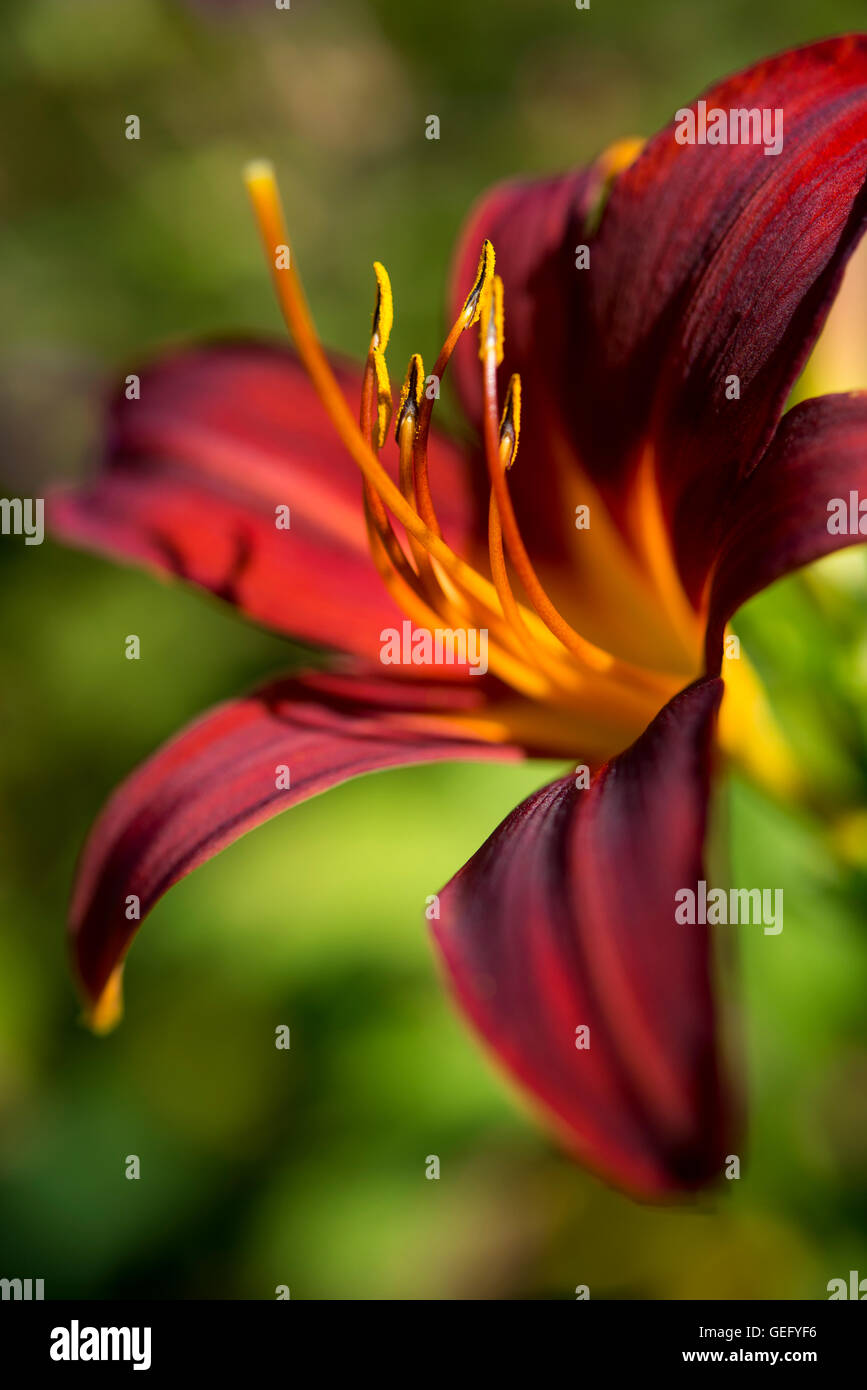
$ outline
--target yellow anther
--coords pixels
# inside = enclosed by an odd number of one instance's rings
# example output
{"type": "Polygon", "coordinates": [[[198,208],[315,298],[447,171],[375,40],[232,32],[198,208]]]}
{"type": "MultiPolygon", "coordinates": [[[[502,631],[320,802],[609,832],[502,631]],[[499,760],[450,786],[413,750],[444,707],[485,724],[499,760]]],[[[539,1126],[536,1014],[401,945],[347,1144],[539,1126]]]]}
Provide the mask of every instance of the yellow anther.
{"type": "Polygon", "coordinates": [[[411,356],[406,375],[401,391],[400,399],[396,415],[395,438],[399,440],[400,432],[404,419],[409,416],[416,420],[423,396],[424,378],[424,368],[421,356],[416,353],[411,356]]]}
{"type": "Polygon", "coordinates": [[[479,357],[484,360],[491,351],[495,351],[497,367],[502,363],[504,338],[503,323],[503,283],[499,276],[495,275],[486,284],[483,291],[480,307],[481,328],[479,357]]]}
{"type": "Polygon", "coordinates": [[[376,300],[373,313],[372,326],[372,346],[384,353],[388,343],[393,323],[393,297],[389,274],[380,262],[376,261],[373,265],[377,288],[376,300]]]}
{"type": "Polygon", "coordinates": [[[390,382],[384,352],[379,348],[372,345],[371,354],[376,377],[377,405],[376,442],[378,448],[382,448],[386,438],[391,418],[393,405],[390,382]]]}
{"type": "Polygon", "coordinates": [[[501,450],[507,445],[509,450],[506,465],[510,469],[517,454],[520,433],[521,411],[521,377],[516,373],[511,376],[508,384],[503,411],[499,427],[499,434],[501,450]]]}
{"type": "Polygon", "coordinates": [[[477,322],[481,311],[482,301],[494,275],[495,255],[492,243],[486,239],[482,244],[475,283],[466,300],[461,315],[462,328],[469,328],[477,322]]]}

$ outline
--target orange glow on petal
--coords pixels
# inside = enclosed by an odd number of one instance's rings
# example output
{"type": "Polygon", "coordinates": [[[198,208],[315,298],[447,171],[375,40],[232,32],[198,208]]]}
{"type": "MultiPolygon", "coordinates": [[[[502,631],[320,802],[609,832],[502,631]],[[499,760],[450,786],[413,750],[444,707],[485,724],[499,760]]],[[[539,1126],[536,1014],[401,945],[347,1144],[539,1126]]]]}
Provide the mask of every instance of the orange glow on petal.
{"type": "Polygon", "coordinates": [[[661,605],[673,630],[677,634],[690,667],[696,673],[700,670],[704,623],[686,596],[677,569],[668,527],[664,516],[657,480],[654,448],[649,443],[644,449],[635,477],[629,517],[639,551],[643,558],[661,605]]]}

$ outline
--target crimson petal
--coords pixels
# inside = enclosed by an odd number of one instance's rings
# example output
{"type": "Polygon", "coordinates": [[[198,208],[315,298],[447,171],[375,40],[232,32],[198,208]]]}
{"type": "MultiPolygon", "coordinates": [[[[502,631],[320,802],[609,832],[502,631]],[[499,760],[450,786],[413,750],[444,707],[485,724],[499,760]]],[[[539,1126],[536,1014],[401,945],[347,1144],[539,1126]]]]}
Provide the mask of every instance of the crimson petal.
{"type": "MultiPolygon", "coordinates": [[[[300,363],[287,348],[251,342],[185,348],[140,372],[140,399],[128,400],[123,391],[112,405],[106,467],[93,484],[55,499],[51,515],[53,528],[63,539],[181,576],[234,604],[253,619],[297,638],[370,657],[379,656],[379,632],[402,618],[370,560],[362,507],[360,473],[341,444],[300,363]],[[290,530],[277,529],[275,508],[282,504],[289,507],[290,530]]],[[[431,446],[444,524],[460,545],[469,523],[461,460],[454,449],[437,437],[431,446]]],[[[360,394],[360,372],[337,367],[341,387],[355,410],[360,394]]]]}
{"type": "Polygon", "coordinates": [[[723,684],[712,678],[689,688],[667,705],[635,744],[605,767],[588,790],[578,790],[569,776],[542,789],[517,808],[440,894],[441,921],[433,928],[459,1003],[499,1058],[547,1112],[571,1149],[600,1173],[635,1193],[654,1197],[697,1186],[721,1175],[729,1122],[717,1045],[708,928],[675,924],[675,892],[699,882],[708,788],[709,744],[723,684]],[[588,1026],[590,1048],[577,1048],[576,1029],[588,1026]]]}
{"type": "Polygon", "coordinates": [[[867,500],[867,392],[809,399],[787,412],[768,451],[757,468],[733,496],[711,586],[707,641],[707,669],[719,670],[725,624],[743,603],[778,579],[811,562],[841,548],[867,540],[859,531],[837,534],[829,531],[829,503],[835,499],[843,500],[848,514],[851,491],[867,500]]]}
{"type": "Polygon", "coordinates": [[[485,677],[459,686],[450,681],[389,679],[381,675],[330,673],[277,681],[249,695],[212,710],[169,741],[116,790],[92,830],[79,867],[70,914],[74,959],[86,998],[95,1005],[124,956],[140,923],[125,916],[128,897],[138,897],[142,919],[173,884],[246,832],[276,814],[346,780],[374,770],[442,760],[516,759],[521,750],[461,734],[460,717],[471,719],[500,687],[485,677]],[[289,767],[289,789],[277,789],[280,766],[289,767]]]}

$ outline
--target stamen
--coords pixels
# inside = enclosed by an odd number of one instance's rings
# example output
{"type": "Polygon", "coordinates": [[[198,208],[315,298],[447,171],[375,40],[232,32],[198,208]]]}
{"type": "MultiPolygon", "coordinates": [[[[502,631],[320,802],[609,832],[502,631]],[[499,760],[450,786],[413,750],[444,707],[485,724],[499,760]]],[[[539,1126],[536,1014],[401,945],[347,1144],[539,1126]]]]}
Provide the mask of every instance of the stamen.
{"type": "MultiPolygon", "coordinates": [[[[416,506],[413,467],[413,450],[418,414],[418,407],[423,381],[423,363],[419,354],[412,354],[403,386],[396,416],[395,437],[399,450],[399,484],[402,493],[412,507],[416,506]]],[[[408,536],[410,547],[425,589],[432,602],[436,603],[439,591],[433,576],[429,558],[426,551],[414,537],[408,536]]]]}
{"type": "Polygon", "coordinates": [[[372,345],[385,353],[393,324],[393,298],[389,274],[380,262],[376,261],[373,265],[377,286],[377,293],[372,322],[372,345]]]}
{"type": "MultiPolygon", "coordinates": [[[[390,575],[396,572],[406,586],[420,596],[421,592],[417,578],[403,551],[383,502],[367,478],[363,477],[362,484],[365,516],[372,557],[383,578],[385,578],[380,561],[380,553],[390,575]]],[[[385,369],[384,356],[371,345],[363,378],[360,412],[360,426],[363,436],[376,454],[384,442],[383,424],[389,423],[383,417],[383,392],[382,373],[385,369]],[[382,360],[382,366],[378,369],[377,356],[382,360]]],[[[391,401],[389,384],[387,404],[390,410],[391,401]]]]}
{"type": "Polygon", "coordinates": [[[403,421],[410,416],[414,425],[417,421],[423,395],[424,369],[421,356],[416,353],[411,356],[406,375],[402,388],[396,417],[395,438],[399,442],[403,421]]]}
{"type": "MultiPolygon", "coordinates": [[[[489,503],[489,518],[488,531],[491,574],[507,621],[521,637],[524,647],[538,659],[538,651],[534,647],[533,640],[524,623],[509,580],[502,542],[502,530],[496,496],[492,488],[489,503]]],[[[499,431],[499,464],[505,470],[512,466],[517,448],[517,434],[520,422],[520,378],[516,373],[510,379],[499,431]]]]}
{"type": "MultiPolygon", "coordinates": [[[[416,506],[414,462],[414,450],[420,407],[423,396],[424,368],[421,356],[413,353],[410,360],[396,415],[395,437],[399,448],[399,481],[401,492],[412,506],[416,506]]],[[[456,615],[460,622],[471,621],[472,610],[459,591],[450,584],[445,576],[438,578],[429,554],[411,533],[408,537],[410,547],[423,588],[429,600],[441,613],[448,609],[450,621],[456,615]]]]}
{"type": "Polygon", "coordinates": [[[475,284],[467,297],[460,317],[462,321],[462,328],[472,327],[478,319],[481,309],[482,296],[494,277],[495,263],[495,256],[493,244],[486,238],[481,249],[475,284]]]}
{"type": "MultiPolygon", "coordinates": [[[[557,659],[535,642],[524,620],[510,583],[503,547],[502,529],[496,495],[492,487],[489,502],[488,535],[491,573],[506,620],[520,639],[521,646],[533,663],[545,670],[548,675],[562,682],[563,672],[557,669],[557,659]]],[[[500,424],[498,458],[500,468],[505,471],[512,467],[517,450],[517,439],[520,427],[520,377],[514,373],[509,382],[505,404],[500,424]]],[[[570,680],[567,672],[567,684],[575,685],[573,668],[570,680]]]]}
{"type": "MultiPolygon", "coordinates": [[[[413,354],[410,359],[396,414],[395,439],[399,447],[399,478],[401,491],[408,501],[415,507],[415,492],[413,468],[413,451],[424,372],[422,357],[418,354],[413,354]]],[[[410,538],[412,548],[418,561],[428,561],[427,553],[414,538],[410,538]]]]}
{"type": "MultiPolygon", "coordinates": [[[[444,620],[449,627],[464,628],[474,625],[471,612],[465,603],[462,609],[448,599],[437,584],[433,593],[426,592],[404,556],[381,499],[366,480],[363,484],[365,515],[372,558],[383,582],[397,603],[416,625],[432,631],[444,620]]],[[[550,697],[550,684],[527,664],[520,654],[515,655],[493,640],[488,641],[488,660],[491,671],[514,688],[535,699],[550,697]]],[[[399,427],[401,443],[401,477],[411,483],[413,412],[406,410],[399,427]]],[[[410,534],[409,539],[414,554],[420,547],[410,534]]],[[[367,401],[368,420],[373,418],[372,401],[367,401]]],[[[425,560],[430,558],[422,550],[425,560]]]]}
{"type": "Polygon", "coordinates": [[[381,464],[354,419],[316,334],[291,255],[288,265],[277,266],[275,252],[278,246],[289,243],[281,204],[272,166],[263,160],[247,166],[245,179],[270,266],[280,308],[309,376],[340,438],[370,484],[398,521],[426,548],[453,580],[484,604],[497,606],[496,590],[493,585],[451,551],[438,534],[408,503],[381,464]]]}
{"type": "Polygon", "coordinates": [[[521,417],[521,378],[516,372],[509,380],[504,407],[500,422],[499,433],[501,452],[504,444],[509,444],[508,458],[505,464],[506,469],[510,469],[514,463],[518,451],[521,417]]]}
{"type": "MultiPolygon", "coordinates": [[[[458,591],[444,592],[430,568],[430,558],[411,533],[408,537],[413,556],[426,562],[427,570],[419,577],[412,569],[401,547],[381,498],[365,478],[363,482],[364,509],[372,558],[382,580],[399,605],[417,625],[433,629],[443,619],[449,627],[477,626],[471,607],[458,591]]],[[[400,488],[412,503],[412,445],[424,375],[422,358],[416,353],[411,359],[398,410],[397,432],[400,449],[400,488]]],[[[489,641],[488,658],[492,669],[514,686],[538,697],[550,692],[526,666],[519,647],[515,656],[495,642],[489,641]]],[[[371,346],[363,384],[361,410],[361,429],[373,449],[379,450],[383,441],[377,437],[379,426],[378,403],[381,392],[374,363],[383,355],[371,346]]],[[[500,625],[495,617],[492,625],[497,632],[500,625]]]]}
{"type": "MultiPolygon", "coordinates": [[[[495,256],[492,243],[486,239],[481,248],[475,282],[447,336],[434,365],[432,376],[440,383],[462,333],[478,321],[482,301],[494,276],[495,256]]],[[[425,393],[421,406],[414,453],[415,487],[419,514],[435,534],[439,535],[440,531],[429,485],[427,449],[434,399],[425,393]]]]}
{"type": "Polygon", "coordinates": [[[391,388],[384,353],[380,348],[372,346],[370,352],[376,383],[376,447],[381,450],[387,436],[393,408],[391,388]]]}
{"type": "Polygon", "coordinates": [[[505,478],[505,471],[499,464],[499,436],[496,383],[496,373],[503,349],[503,326],[502,281],[495,275],[493,285],[488,287],[482,306],[481,339],[485,398],[484,431],[489,472],[510,557],[525,590],[539,616],[549,629],[577,659],[592,670],[606,672],[615,667],[615,657],[583,638],[567,623],[550,599],[538,578],[522,539],[505,478]]]}
{"type": "Polygon", "coordinates": [[[547,629],[590,671],[617,678],[626,688],[658,689],[664,684],[664,678],[620,660],[582,637],[565,620],[550,599],[538,577],[523,543],[506,480],[506,459],[514,461],[520,424],[520,380],[513,378],[510,382],[501,423],[497,425],[496,361],[502,352],[503,330],[502,282],[497,276],[483,306],[481,334],[485,347],[483,366],[484,386],[484,432],[486,455],[499,522],[502,526],[510,559],[533,606],[547,629]],[[510,431],[514,431],[515,447],[511,448],[510,431]]]}
{"type": "MultiPolygon", "coordinates": [[[[492,488],[489,503],[489,558],[492,576],[506,619],[521,636],[526,648],[533,652],[532,639],[524,624],[509,580],[502,543],[502,530],[496,496],[492,488]]],[[[514,373],[510,379],[499,431],[499,462],[504,471],[512,466],[517,448],[517,433],[520,421],[520,377],[514,373]]]]}
{"type": "MultiPolygon", "coordinates": [[[[524,624],[510,583],[503,549],[502,530],[496,496],[492,488],[489,503],[488,536],[489,542],[489,561],[493,580],[507,621],[520,636],[524,647],[534,658],[538,659],[538,653],[524,624]]],[[[502,468],[510,467],[511,450],[506,445],[501,445],[500,460],[502,468]]]]}
{"type": "MultiPolygon", "coordinates": [[[[411,533],[407,533],[415,568],[407,560],[381,498],[366,479],[363,483],[365,514],[374,562],[391,589],[396,573],[402,586],[420,599],[427,597],[436,610],[445,596],[434,574],[427,551],[411,533]]],[[[393,325],[393,298],[389,276],[383,265],[375,261],[373,270],[378,284],[373,314],[371,342],[363,386],[360,424],[364,437],[377,454],[384,444],[393,404],[384,351],[393,325]],[[374,390],[376,398],[375,419],[373,402],[374,390]]],[[[398,409],[395,434],[399,445],[399,480],[401,492],[411,507],[415,507],[413,472],[413,443],[424,374],[421,357],[416,354],[411,358],[398,409]]]]}
{"type": "MultiPolygon", "coordinates": [[[[491,573],[507,621],[520,639],[521,649],[529,660],[549,677],[556,687],[573,695],[587,689],[587,677],[572,666],[565,666],[558,656],[532,636],[511,587],[503,549],[502,530],[496,496],[492,488],[489,504],[488,538],[491,573]]],[[[503,471],[511,468],[517,449],[517,436],[520,425],[520,378],[516,373],[510,380],[500,429],[499,464],[503,471]]]]}
{"type": "Polygon", "coordinates": [[[504,345],[503,283],[499,276],[495,275],[485,288],[481,299],[480,310],[481,325],[479,355],[483,362],[487,362],[489,355],[493,355],[495,366],[502,365],[504,345]]]}

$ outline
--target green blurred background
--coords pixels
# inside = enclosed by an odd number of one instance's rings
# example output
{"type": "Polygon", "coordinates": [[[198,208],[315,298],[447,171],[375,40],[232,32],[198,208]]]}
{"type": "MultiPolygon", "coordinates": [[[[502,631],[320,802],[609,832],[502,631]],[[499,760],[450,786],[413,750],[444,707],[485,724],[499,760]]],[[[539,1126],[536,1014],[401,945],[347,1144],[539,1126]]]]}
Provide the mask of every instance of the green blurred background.
{"type": "MultiPolygon", "coordinates": [[[[299,653],[198,596],[46,542],[40,549],[0,540],[0,742],[0,1276],[44,1277],[47,1297],[271,1298],[282,1283],[298,1298],[570,1298],[580,1282],[596,1297],[824,1297],[828,1279],[867,1267],[865,1247],[865,874],[856,822],[845,862],[823,825],[736,782],[725,794],[735,882],[784,886],[787,917],[780,938],[742,931],[740,996],[753,1115],[742,1180],[686,1209],[648,1209],[616,1195],[559,1156],[488,1063],[445,999],[423,926],[423,905],[519,799],[555,769],[442,767],[370,777],[274,820],[178,886],[156,910],[130,956],[125,1023],[106,1040],[83,1030],[66,966],[63,919],[75,858],[92,817],[119,778],[202,708],[298,661],[299,653]],[[123,660],[125,633],[142,635],[144,659],[123,660]],[[292,1051],[274,1049],[274,1028],[291,1026],[292,1051]],[[425,1155],[441,1158],[441,1181],[424,1180],[425,1155]],[[141,1156],[141,1181],[124,1179],[124,1158],[141,1156]]],[[[276,160],[306,281],[324,340],[356,356],[366,347],[374,257],[388,264],[398,298],[393,361],[438,347],[450,249],[469,203],[496,177],[568,167],[623,134],[649,133],[712,79],[767,53],[864,22],[861,0],[595,1],[587,13],[565,0],[294,2],[288,14],[261,0],[213,5],[166,0],[25,0],[2,4],[0,142],[3,495],[39,496],[49,478],[80,476],[96,458],[102,385],[171,338],[279,326],[239,176],[244,161],[260,153],[276,160]],[[122,136],[127,113],[141,116],[140,142],[122,136]],[[423,139],[427,114],[440,115],[441,141],[423,139]]],[[[861,553],[854,552],[750,604],[737,625],[803,762],[841,808],[867,805],[867,586],[861,553]]]]}

